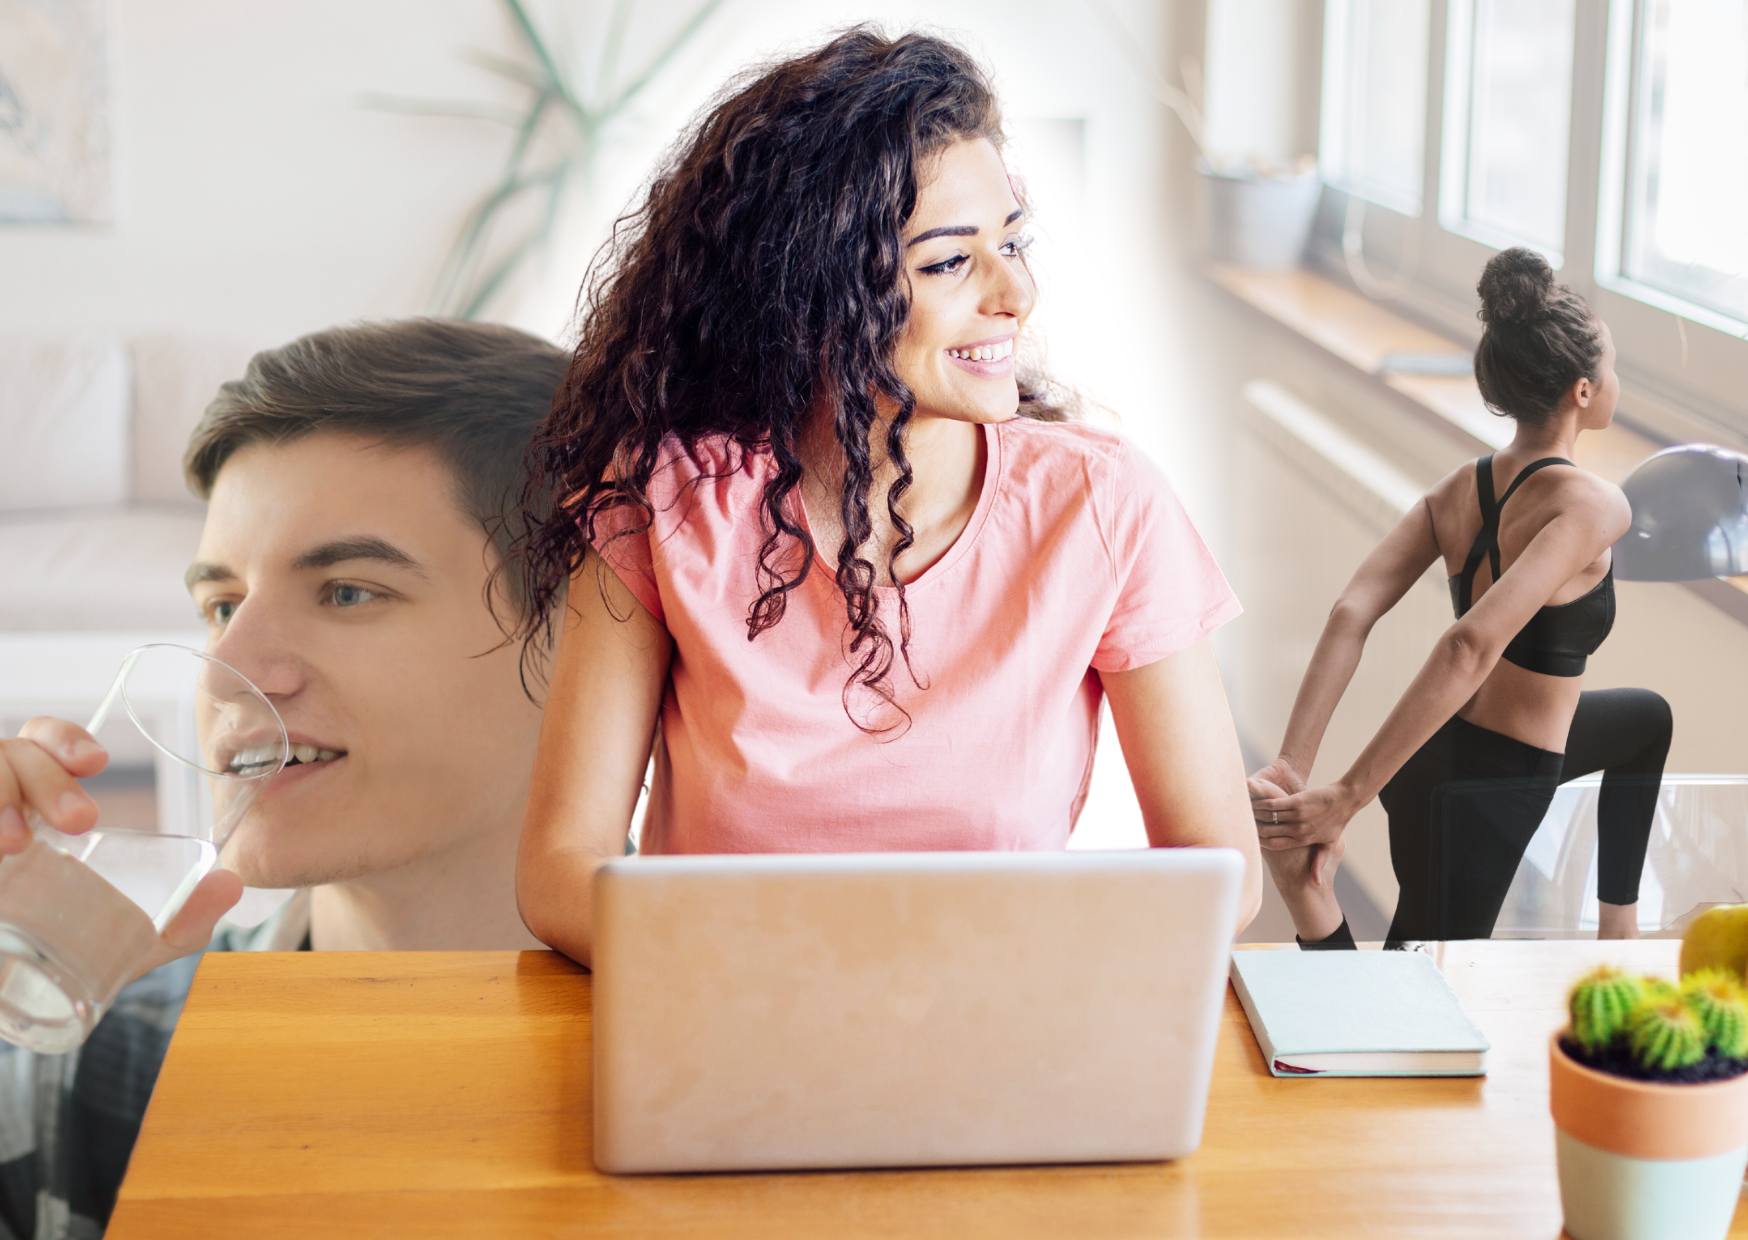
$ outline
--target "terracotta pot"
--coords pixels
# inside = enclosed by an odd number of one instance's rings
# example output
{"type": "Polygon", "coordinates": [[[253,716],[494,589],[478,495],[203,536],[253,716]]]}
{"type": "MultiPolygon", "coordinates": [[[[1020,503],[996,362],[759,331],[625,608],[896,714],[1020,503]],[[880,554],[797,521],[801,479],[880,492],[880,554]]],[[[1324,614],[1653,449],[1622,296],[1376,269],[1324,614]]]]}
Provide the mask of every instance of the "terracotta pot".
{"type": "Polygon", "coordinates": [[[1748,1161],[1748,1074],[1725,1081],[1700,1084],[1665,1084],[1637,1081],[1593,1070],[1574,1061],[1561,1049],[1557,1035],[1550,1041],[1550,1104],[1556,1128],[1557,1156],[1566,1230],[1577,1240],[1713,1240],[1729,1233],[1748,1161]]]}

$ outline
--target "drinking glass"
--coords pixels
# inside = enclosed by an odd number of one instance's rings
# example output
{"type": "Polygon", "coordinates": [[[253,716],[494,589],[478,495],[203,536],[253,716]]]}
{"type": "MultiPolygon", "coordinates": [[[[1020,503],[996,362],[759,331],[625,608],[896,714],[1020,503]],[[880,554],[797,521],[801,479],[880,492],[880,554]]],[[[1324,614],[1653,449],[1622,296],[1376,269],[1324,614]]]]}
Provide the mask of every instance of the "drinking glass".
{"type": "Polygon", "coordinates": [[[75,1048],[87,1037],[124,985],[146,969],[161,950],[160,934],[211,869],[229,836],[248,813],[263,785],[289,762],[290,746],[285,724],[268,698],[235,668],[201,651],[171,643],[153,643],[130,651],[86,728],[111,750],[111,770],[130,746],[144,757],[155,751],[194,774],[211,792],[211,828],[203,826],[193,804],[184,806],[182,819],[149,831],[104,827],[79,834],[64,834],[31,815],[32,842],[23,852],[0,860],[0,1037],[30,1050],[54,1054],[75,1048]]]}

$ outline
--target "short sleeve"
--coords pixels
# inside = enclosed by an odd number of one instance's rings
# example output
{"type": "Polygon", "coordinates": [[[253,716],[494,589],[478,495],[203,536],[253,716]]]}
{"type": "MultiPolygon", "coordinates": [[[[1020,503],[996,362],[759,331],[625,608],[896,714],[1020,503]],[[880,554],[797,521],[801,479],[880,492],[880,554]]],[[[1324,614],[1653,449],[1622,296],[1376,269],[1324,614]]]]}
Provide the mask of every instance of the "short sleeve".
{"type": "Polygon", "coordinates": [[[1104,510],[1117,595],[1091,663],[1095,670],[1111,672],[1133,670],[1182,651],[1240,614],[1242,609],[1227,580],[1161,470],[1141,452],[1126,443],[1111,475],[1104,510]]]}
{"type": "Polygon", "coordinates": [[[645,609],[659,621],[665,620],[652,551],[656,535],[653,527],[638,529],[644,522],[644,510],[633,504],[619,504],[597,509],[594,524],[593,548],[617,578],[645,609]]]}

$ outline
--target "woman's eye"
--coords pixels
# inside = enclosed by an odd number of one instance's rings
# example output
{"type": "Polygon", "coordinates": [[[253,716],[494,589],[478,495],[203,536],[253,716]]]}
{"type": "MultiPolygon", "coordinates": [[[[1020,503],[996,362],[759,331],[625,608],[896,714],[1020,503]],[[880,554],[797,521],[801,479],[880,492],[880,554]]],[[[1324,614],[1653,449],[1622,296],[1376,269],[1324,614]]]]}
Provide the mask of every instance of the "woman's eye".
{"type": "Polygon", "coordinates": [[[1011,257],[1016,257],[1024,253],[1033,243],[1033,238],[1028,234],[1011,239],[1004,244],[1003,249],[1011,257]]]}
{"type": "Polygon", "coordinates": [[[956,255],[941,262],[927,266],[922,269],[926,274],[951,274],[959,269],[968,259],[963,255],[956,255]]]}
{"type": "Polygon", "coordinates": [[[361,586],[339,583],[330,587],[328,593],[329,602],[340,608],[354,608],[374,600],[378,597],[376,593],[361,586]]]}

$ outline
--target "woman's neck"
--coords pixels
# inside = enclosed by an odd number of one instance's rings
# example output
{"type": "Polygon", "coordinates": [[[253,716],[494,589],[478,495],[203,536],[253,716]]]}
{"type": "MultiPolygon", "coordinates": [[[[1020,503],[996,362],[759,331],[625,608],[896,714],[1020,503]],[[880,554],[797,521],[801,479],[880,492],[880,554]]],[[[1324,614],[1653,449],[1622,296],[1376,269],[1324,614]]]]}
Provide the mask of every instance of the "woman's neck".
{"type": "MultiPolygon", "coordinates": [[[[974,422],[918,414],[906,428],[904,447],[913,478],[901,501],[902,513],[920,544],[941,528],[964,524],[975,507],[981,486],[984,448],[982,427],[974,422]]],[[[817,525],[828,524],[833,532],[839,531],[845,457],[829,415],[812,418],[798,447],[804,474],[803,487],[810,517],[817,525]]],[[[882,419],[870,431],[868,450],[872,473],[868,503],[875,547],[885,549],[893,538],[884,497],[900,472],[886,452],[887,423],[882,419]]],[[[835,538],[834,545],[820,549],[836,554],[835,538]]],[[[881,563],[885,556],[870,557],[881,563]]]]}
{"type": "Polygon", "coordinates": [[[1571,459],[1580,430],[1575,415],[1557,415],[1544,424],[1534,425],[1520,423],[1508,451],[1513,456],[1531,460],[1551,455],[1571,459]]]}

